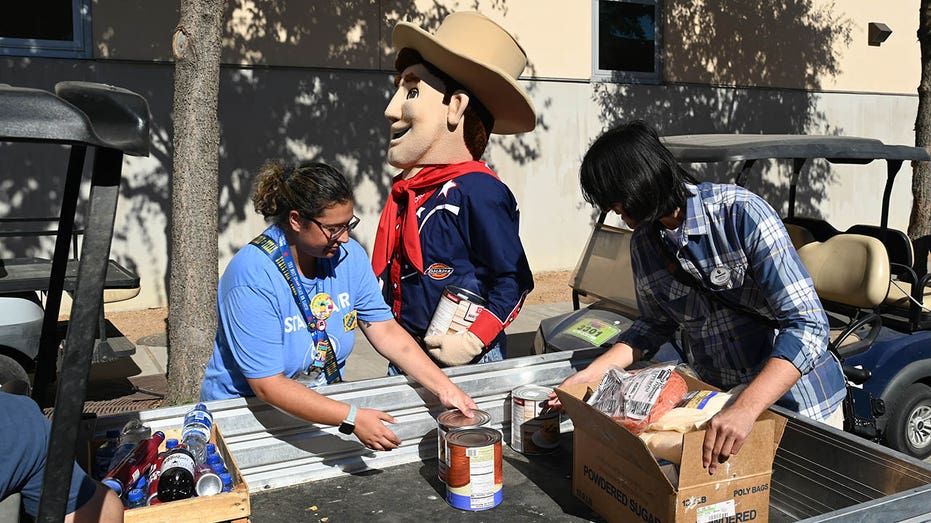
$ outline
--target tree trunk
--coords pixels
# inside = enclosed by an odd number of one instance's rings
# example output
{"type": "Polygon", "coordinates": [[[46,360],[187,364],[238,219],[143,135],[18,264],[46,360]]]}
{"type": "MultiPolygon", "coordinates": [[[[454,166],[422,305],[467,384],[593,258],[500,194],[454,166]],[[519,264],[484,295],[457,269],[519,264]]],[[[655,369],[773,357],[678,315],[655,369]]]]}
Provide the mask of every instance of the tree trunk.
{"type": "Polygon", "coordinates": [[[173,161],[168,330],[168,404],[188,403],[196,400],[214,339],[217,321],[215,304],[218,280],[218,170],[219,134],[217,113],[222,22],[225,5],[223,0],[180,0],[180,22],[173,35],[172,46],[175,62],[175,87],[173,107],[174,155],[173,161]]]}
{"type": "MultiPolygon", "coordinates": [[[[915,266],[919,275],[926,273],[931,235],[931,162],[915,162],[912,184],[913,201],[908,230],[908,234],[915,244],[915,266]]],[[[916,136],[916,146],[931,150],[931,0],[921,0],[920,5],[918,36],[921,54],[921,76],[918,88],[918,108],[915,126],[916,136]]]]}

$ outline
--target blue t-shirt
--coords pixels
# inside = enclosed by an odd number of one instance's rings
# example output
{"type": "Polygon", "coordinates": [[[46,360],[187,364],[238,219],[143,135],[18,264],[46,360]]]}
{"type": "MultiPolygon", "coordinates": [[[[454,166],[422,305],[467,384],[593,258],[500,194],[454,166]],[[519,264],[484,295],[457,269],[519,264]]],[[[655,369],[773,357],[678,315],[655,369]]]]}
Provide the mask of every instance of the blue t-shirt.
{"type": "MultiPolygon", "coordinates": [[[[214,400],[255,395],[246,380],[282,374],[290,378],[305,370],[313,363],[314,351],[313,333],[308,330],[302,313],[284,277],[270,257],[255,245],[247,245],[234,256],[220,280],[217,299],[218,325],[213,354],[207,366],[201,392],[201,401],[214,400]]],[[[333,258],[317,258],[317,277],[313,279],[299,277],[309,298],[323,292],[330,296],[335,307],[330,317],[326,319],[326,332],[333,347],[341,370],[352,349],[358,320],[377,322],[391,320],[392,315],[383,298],[366,252],[354,239],[344,244],[333,258]]]]}
{"type": "MultiPolygon", "coordinates": [[[[19,492],[26,512],[33,517],[37,516],[47,457],[50,429],[50,424],[34,401],[27,397],[0,392],[0,501],[13,493],[19,492]]],[[[90,500],[94,493],[97,485],[78,465],[74,464],[66,509],[66,513],[72,513],[90,500]]]]}

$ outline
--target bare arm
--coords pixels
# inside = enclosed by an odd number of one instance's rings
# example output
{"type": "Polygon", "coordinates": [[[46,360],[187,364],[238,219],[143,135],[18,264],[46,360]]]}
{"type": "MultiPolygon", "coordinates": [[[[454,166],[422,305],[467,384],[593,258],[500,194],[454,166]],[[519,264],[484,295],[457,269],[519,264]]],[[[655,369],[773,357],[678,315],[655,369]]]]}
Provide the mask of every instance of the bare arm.
{"type": "Polygon", "coordinates": [[[124,521],[124,508],[122,503],[114,491],[100,484],[96,484],[96,489],[90,500],[73,512],[66,515],[64,519],[64,523],[115,523],[124,521]]]}
{"type": "Polygon", "coordinates": [[[758,417],[781,397],[797,382],[801,375],[797,368],[789,361],[779,358],[771,358],[766,364],[763,369],[737,397],[731,405],[721,411],[709,420],[706,430],[703,447],[703,465],[712,475],[716,470],[717,464],[726,460],[730,455],[738,453],[758,417]]]}
{"type": "MultiPolygon", "coordinates": [[[[300,383],[287,378],[282,374],[256,379],[246,379],[258,398],[292,415],[311,422],[337,426],[348,417],[350,406],[322,395],[300,383]]],[[[357,412],[354,433],[363,444],[375,450],[391,450],[402,442],[383,422],[395,423],[395,419],[387,413],[372,409],[359,409],[357,412]]]]}
{"type": "Polygon", "coordinates": [[[457,386],[451,382],[447,375],[432,361],[416,342],[394,319],[385,321],[377,322],[359,321],[362,331],[380,354],[399,366],[408,374],[438,397],[444,406],[461,410],[468,417],[472,416],[470,410],[477,408],[473,400],[457,386]]]}

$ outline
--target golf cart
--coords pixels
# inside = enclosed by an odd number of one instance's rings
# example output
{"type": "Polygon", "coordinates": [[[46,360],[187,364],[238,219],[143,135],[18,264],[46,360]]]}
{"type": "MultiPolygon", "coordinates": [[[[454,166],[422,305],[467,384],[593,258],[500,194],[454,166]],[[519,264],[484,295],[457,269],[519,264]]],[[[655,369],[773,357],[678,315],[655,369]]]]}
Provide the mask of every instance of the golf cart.
{"type": "MultiPolygon", "coordinates": [[[[762,160],[791,160],[793,168],[789,187],[787,212],[783,221],[827,311],[832,329],[830,349],[839,357],[848,380],[848,397],[845,403],[845,429],[921,459],[931,456],[931,281],[927,271],[927,247],[918,250],[903,232],[887,226],[894,179],[905,161],[931,161],[925,149],[906,146],[891,146],[874,139],[833,136],[772,135],[685,135],[664,137],[663,142],[682,164],[739,163],[733,182],[743,186],[755,162],[762,160]],[[879,221],[857,224],[841,232],[824,219],[796,214],[796,197],[799,184],[806,181],[801,169],[812,160],[825,160],[832,164],[864,164],[883,159],[887,167],[879,221]]],[[[536,353],[565,351],[594,346],[609,347],[638,314],[629,254],[631,230],[606,223],[605,212],[598,219],[572,276],[574,312],[542,320],[533,346],[536,353]],[[591,303],[581,309],[580,297],[591,303]]],[[[680,344],[666,343],[655,358],[661,361],[686,360],[680,344]]]]}

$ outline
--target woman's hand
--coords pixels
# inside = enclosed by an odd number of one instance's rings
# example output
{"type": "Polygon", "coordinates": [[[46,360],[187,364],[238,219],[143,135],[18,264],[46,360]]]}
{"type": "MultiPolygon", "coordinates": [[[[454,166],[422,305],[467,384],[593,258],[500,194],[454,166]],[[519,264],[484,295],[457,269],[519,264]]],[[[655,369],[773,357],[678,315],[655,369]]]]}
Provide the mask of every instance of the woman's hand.
{"type": "Polygon", "coordinates": [[[384,412],[373,409],[359,409],[356,415],[355,429],[353,433],[365,446],[374,450],[391,450],[397,447],[401,444],[401,439],[396,436],[384,423],[394,424],[397,421],[392,416],[384,412]]]}
{"type": "Polygon", "coordinates": [[[460,410],[466,417],[470,418],[474,417],[470,410],[478,409],[477,405],[471,397],[465,393],[456,385],[450,383],[451,386],[439,391],[438,395],[442,404],[448,408],[454,408],[460,410]]]}

